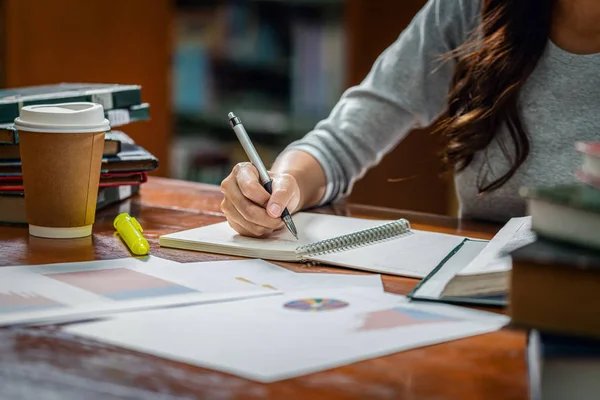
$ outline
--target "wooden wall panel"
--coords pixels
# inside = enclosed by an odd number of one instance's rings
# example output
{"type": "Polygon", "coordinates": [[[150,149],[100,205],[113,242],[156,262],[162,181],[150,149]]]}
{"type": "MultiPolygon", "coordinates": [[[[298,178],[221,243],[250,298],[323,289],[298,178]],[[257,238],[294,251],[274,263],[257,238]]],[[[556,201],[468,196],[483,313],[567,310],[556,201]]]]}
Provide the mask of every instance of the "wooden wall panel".
{"type": "Polygon", "coordinates": [[[135,123],[121,128],[160,159],[160,169],[153,174],[168,176],[170,139],[172,128],[170,105],[169,73],[171,56],[171,0],[3,0],[3,86],[9,87],[66,82],[89,82],[135,84],[141,84],[143,100],[150,103],[151,121],[135,123]]]}
{"type": "MultiPolygon", "coordinates": [[[[412,132],[376,167],[371,170],[356,185],[349,200],[359,203],[444,214],[452,214],[454,210],[453,188],[451,182],[440,177],[441,164],[437,155],[439,148],[435,138],[430,134],[430,130],[417,130],[412,132]],[[390,182],[389,179],[403,179],[398,182],[390,182]]],[[[348,36],[349,68],[349,85],[359,84],[371,69],[372,65],[381,52],[396,40],[403,30],[426,2],[425,0],[348,0],[347,4],[346,27],[348,36]]]]}

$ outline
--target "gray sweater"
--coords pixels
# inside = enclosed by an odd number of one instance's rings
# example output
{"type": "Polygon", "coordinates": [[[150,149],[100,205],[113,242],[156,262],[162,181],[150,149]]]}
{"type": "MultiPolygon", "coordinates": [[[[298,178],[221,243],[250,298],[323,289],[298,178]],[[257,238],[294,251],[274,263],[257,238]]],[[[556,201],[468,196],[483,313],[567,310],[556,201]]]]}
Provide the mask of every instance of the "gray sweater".
{"type": "MultiPolygon", "coordinates": [[[[368,169],[374,166],[413,129],[430,125],[444,110],[454,66],[451,62],[440,62],[440,57],[464,42],[480,22],[480,0],[430,0],[396,41],[381,54],[362,83],[347,90],[328,116],[303,138],[291,144],[288,148],[304,150],[314,156],[322,166],[326,174],[327,188],[321,205],[349,195],[355,181],[363,176],[368,169]]],[[[600,55],[574,55],[566,52],[549,41],[544,55],[521,92],[520,104],[525,128],[530,136],[531,151],[528,159],[509,182],[500,189],[484,196],[478,196],[476,181],[486,182],[501,176],[509,167],[498,143],[494,142],[484,151],[477,155],[467,170],[454,175],[461,217],[503,221],[515,216],[527,215],[526,205],[518,193],[521,186],[575,182],[574,172],[582,160],[573,148],[576,140],[600,140],[600,55]]],[[[508,134],[503,129],[498,136],[498,140],[506,140],[508,134]]]]}

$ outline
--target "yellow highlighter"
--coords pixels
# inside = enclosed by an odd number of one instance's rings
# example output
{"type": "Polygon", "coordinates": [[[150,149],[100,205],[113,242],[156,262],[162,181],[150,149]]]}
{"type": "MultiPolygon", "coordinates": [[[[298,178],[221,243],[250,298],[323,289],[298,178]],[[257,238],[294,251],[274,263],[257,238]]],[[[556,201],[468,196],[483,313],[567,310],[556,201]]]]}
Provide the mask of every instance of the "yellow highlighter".
{"type": "Polygon", "coordinates": [[[130,216],[128,213],[120,213],[115,219],[113,223],[114,226],[133,254],[138,255],[144,255],[148,254],[150,247],[146,239],[142,235],[143,230],[141,226],[135,218],[130,216]]]}

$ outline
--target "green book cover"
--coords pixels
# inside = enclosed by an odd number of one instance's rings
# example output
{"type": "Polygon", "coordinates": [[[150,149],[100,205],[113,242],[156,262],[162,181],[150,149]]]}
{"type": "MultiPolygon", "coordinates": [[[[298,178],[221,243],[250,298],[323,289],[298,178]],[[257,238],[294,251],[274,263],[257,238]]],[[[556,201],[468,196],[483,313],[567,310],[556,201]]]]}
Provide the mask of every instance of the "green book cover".
{"type": "Polygon", "coordinates": [[[87,101],[102,104],[105,110],[110,110],[120,108],[127,108],[142,103],[141,94],[141,86],[133,85],[86,83],[61,83],[56,84],[33,86],[5,89],[0,90],[0,123],[9,123],[19,116],[19,109],[24,106],[38,104],[49,104],[67,102],[87,101]]]}
{"type": "Polygon", "coordinates": [[[549,186],[540,186],[529,188],[522,188],[520,191],[521,196],[527,199],[540,200],[555,204],[582,210],[587,211],[600,213],[600,190],[583,183],[568,184],[549,186]]]}

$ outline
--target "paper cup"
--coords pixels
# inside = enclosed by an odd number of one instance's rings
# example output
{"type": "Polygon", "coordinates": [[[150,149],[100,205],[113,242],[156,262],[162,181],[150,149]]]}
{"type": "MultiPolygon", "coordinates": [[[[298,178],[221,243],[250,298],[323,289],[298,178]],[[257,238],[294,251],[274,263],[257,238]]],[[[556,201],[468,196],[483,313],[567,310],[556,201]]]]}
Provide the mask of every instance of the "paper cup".
{"type": "Polygon", "coordinates": [[[18,131],[19,137],[27,221],[29,225],[29,233],[33,236],[49,238],[74,238],[90,236],[95,219],[96,207],[105,133],[110,128],[101,105],[93,103],[74,103],[48,104],[22,107],[19,117],[15,121],[15,126],[18,131]]]}

